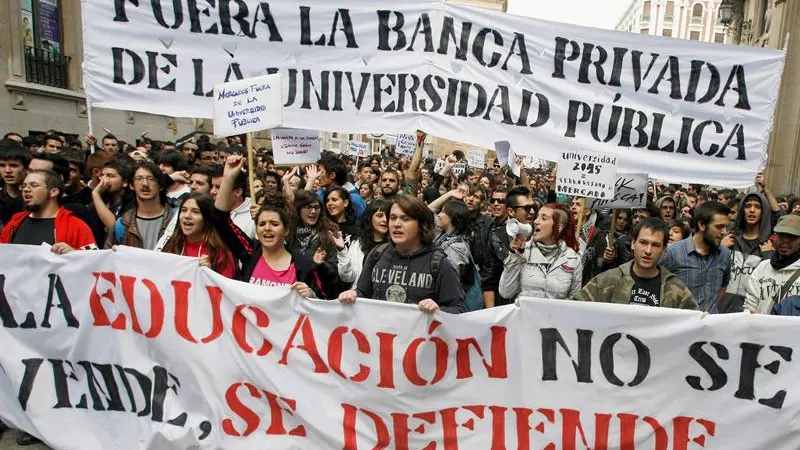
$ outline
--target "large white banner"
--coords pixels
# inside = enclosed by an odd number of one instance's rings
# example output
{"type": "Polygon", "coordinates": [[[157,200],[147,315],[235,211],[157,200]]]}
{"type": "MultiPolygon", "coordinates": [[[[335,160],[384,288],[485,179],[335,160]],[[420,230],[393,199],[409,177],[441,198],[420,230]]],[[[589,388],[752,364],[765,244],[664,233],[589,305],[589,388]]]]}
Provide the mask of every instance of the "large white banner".
{"type": "Polygon", "coordinates": [[[360,133],[400,133],[419,128],[434,135],[491,149],[497,140],[509,141],[516,153],[556,161],[561,151],[598,151],[616,154],[622,172],[649,173],[652,178],[678,182],[699,182],[737,187],[749,186],[765,154],[783,67],[783,53],[774,50],[713,44],[559,24],[430,0],[379,1],[375,0],[237,1],[83,0],[85,89],[93,106],[189,117],[212,117],[210,94],[215,83],[279,72],[283,75],[284,127],[360,133]]]}
{"type": "Polygon", "coordinates": [[[800,419],[797,319],[750,315],[703,316],[693,312],[524,298],[520,304],[462,315],[424,314],[413,306],[365,300],[347,306],[335,301],[305,300],[281,288],[267,288],[228,280],[198,266],[195,259],[130,249],[74,253],[59,257],[37,247],[1,246],[0,251],[0,416],[5,423],[41,437],[54,449],[98,450],[167,449],[471,449],[748,449],[797,450],[800,419]]]}

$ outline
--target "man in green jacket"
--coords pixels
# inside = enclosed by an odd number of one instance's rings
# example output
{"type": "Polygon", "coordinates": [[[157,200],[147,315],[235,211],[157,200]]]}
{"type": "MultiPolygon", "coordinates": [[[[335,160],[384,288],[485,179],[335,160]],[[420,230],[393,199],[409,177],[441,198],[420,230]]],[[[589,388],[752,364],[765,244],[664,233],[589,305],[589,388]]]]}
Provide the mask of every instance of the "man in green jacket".
{"type": "Polygon", "coordinates": [[[616,268],[606,271],[595,277],[575,296],[575,300],[687,309],[696,310],[697,305],[692,293],[679,279],[666,269],[657,263],[666,250],[669,237],[669,231],[665,223],[656,218],[644,218],[634,229],[632,239],[633,260],[616,268]]]}

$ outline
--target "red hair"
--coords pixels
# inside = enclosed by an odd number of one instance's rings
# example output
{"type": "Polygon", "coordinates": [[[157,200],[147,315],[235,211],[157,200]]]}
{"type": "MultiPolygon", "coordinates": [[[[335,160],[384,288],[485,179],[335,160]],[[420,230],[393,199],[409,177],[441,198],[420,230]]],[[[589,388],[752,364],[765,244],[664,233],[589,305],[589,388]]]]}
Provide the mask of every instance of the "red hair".
{"type": "Polygon", "coordinates": [[[558,236],[558,241],[563,240],[567,246],[577,252],[579,251],[579,246],[576,235],[576,224],[575,219],[567,206],[555,203],[549,203],[543,206],[553,210],[557,213],[553,215],[553,228],[552,232],[554,236],[558,236]],[[564,226],[559,234],[558,230],[558,225],[564,226]]]}

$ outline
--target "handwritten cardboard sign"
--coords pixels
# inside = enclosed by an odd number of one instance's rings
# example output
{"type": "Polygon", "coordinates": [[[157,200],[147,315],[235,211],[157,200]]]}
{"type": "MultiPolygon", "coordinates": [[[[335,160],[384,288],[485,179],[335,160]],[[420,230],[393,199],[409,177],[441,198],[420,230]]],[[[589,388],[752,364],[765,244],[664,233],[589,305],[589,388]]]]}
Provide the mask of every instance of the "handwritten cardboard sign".
{"type": "Polygon", "coordinates": [[[412,134],[400,134],[396,136],[395,152],[397,156],[406,156],[410,157],[413,156],[416,150],[416,141],[417,143],[416,135],[412,134]]]}
{"type": "Polygon", "coordinates": [[[270,129],[281,126],[283,121],[281,75],[273,74],[215,85],[213,92],[214,136],[222,137],[270,129]]]}
{"type": "Polygon", "coordinates": [[[647,190],[648,174],[644,173],[618,173],[615,188],[613,199],[605,199],[591,198],[587,200],[587,208],[593,210],[605,208],[614,209],[636,209],[645,207],[647,199],[647,190]]]}
{"type": "Polygon", "coordinates": [[[469,166],[482,169],[485,167],[485,155],[483,151],[478,149],[470,149],[467,153],[467,157],[469,166]]]}
{"type": "Polygon", "coordinates": [[[581,197],[604,199],[613,199],[617,174],[617,156],[599,152],[581,151],[562,151],[558,165],[556,184],[558,194],[581,197]]]}
{"type": "Polygon", "coordinates": [[[321,152],[320,148],[319,133],[315,130],[308,130],[283,128],[271,130],[274,159],[276,164],[312,164],[317,162],[320,158],[321,152]]]}

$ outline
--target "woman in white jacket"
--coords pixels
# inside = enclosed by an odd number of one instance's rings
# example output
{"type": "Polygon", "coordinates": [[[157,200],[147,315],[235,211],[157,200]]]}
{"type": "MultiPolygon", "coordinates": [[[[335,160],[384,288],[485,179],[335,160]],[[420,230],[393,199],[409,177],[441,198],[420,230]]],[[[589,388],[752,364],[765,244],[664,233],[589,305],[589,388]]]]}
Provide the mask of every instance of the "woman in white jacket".
{"type": "Polygon", "coordinates": [[[367,206],[361,219],[361,232],[359,237],[351,242],[349,246],[345,246],[345,241],[341,234],[333,236],[337,251],[339,276],[342,282],[351,286],[357,281],[362,270],[364,258],[372,249],[387,241],[388,231],[388,220],[385,213],[386,202],[380,199],[375,199],[367,206]]]}
{"type": "Polygon", "coordinates": [[[578,247],[575,231],[575,223],[565,206],[549,203],[540,210],[534,223],[534,229],[532,240],[527,242],[525,235],[518,235],[511,242],[511,251],[504,262],[504,269],[499,282],[499,293],[504,298],[510,299],[522,296],[556,299],[572,299],[581,288],[582,272],[581,259],[577,251],[578,247]]]}

